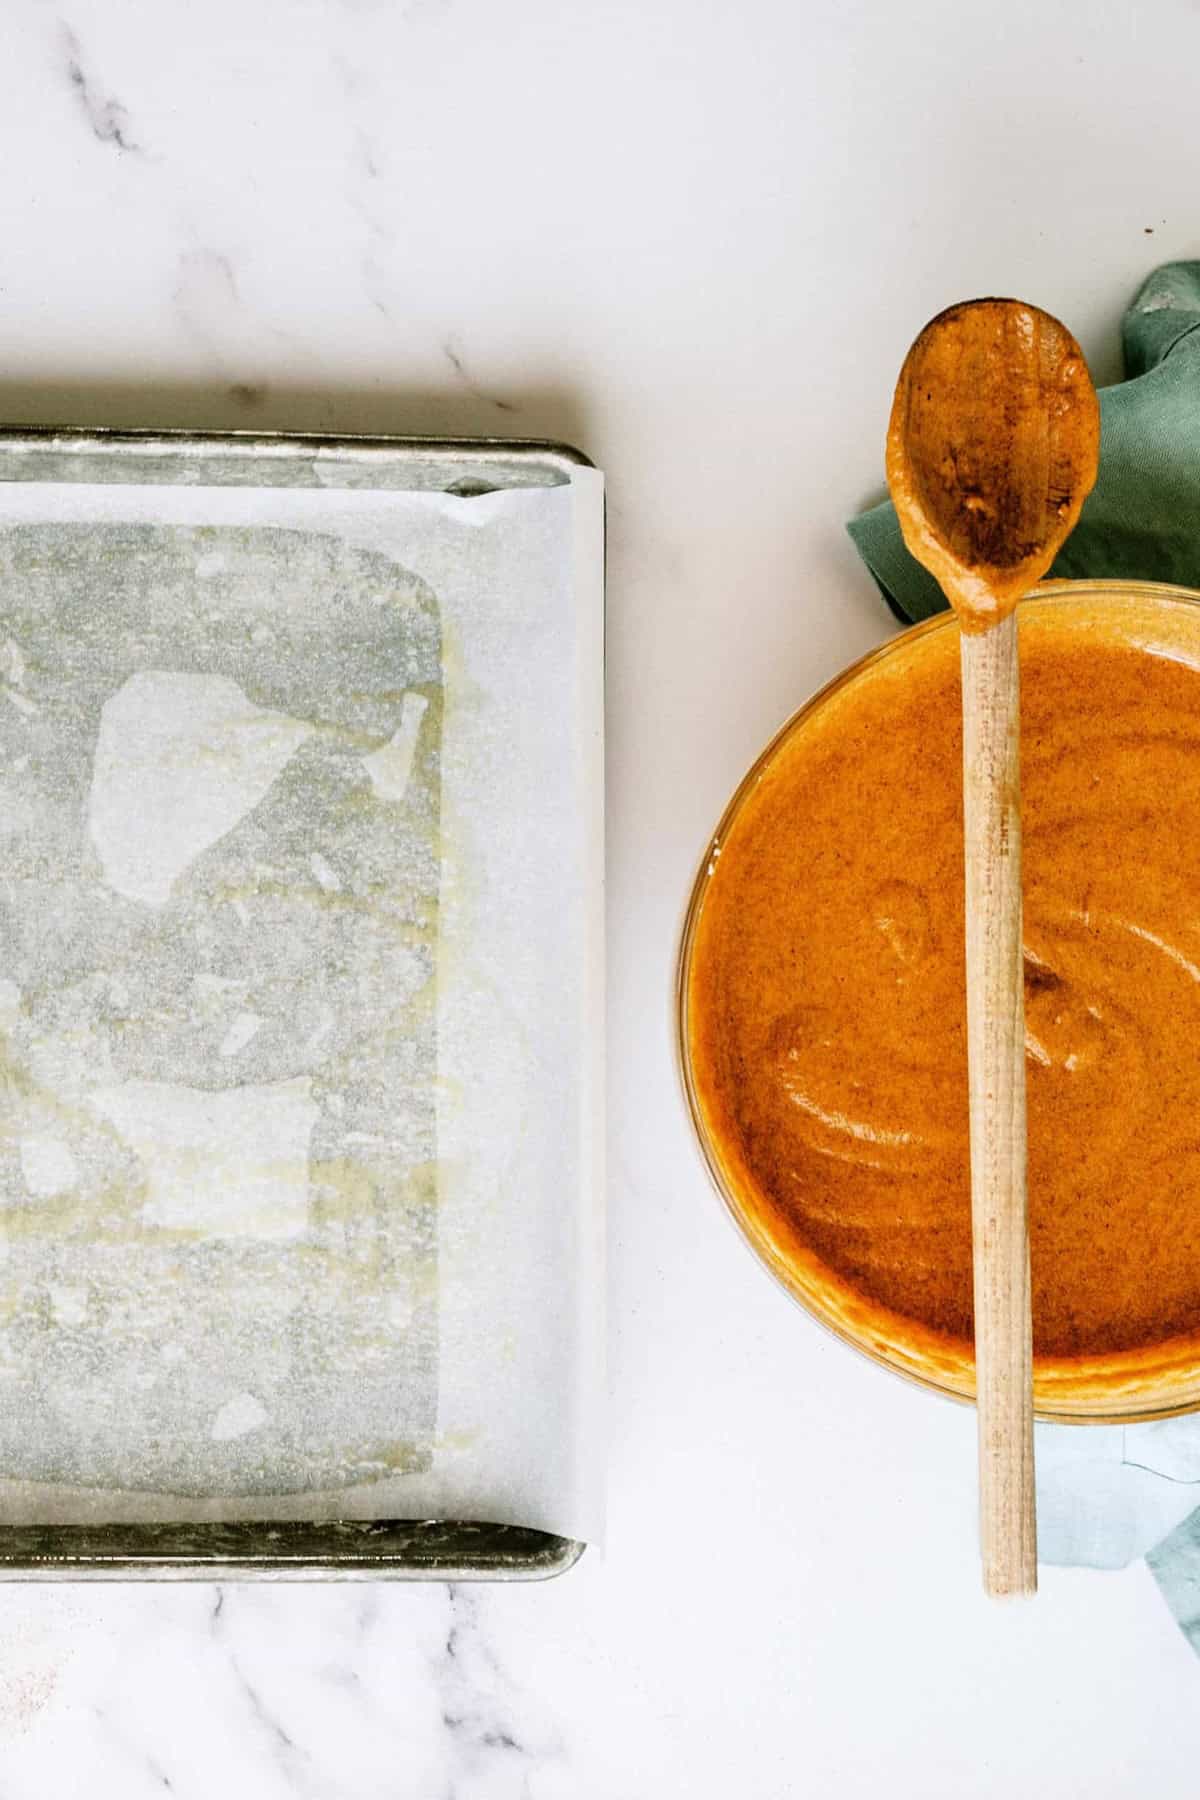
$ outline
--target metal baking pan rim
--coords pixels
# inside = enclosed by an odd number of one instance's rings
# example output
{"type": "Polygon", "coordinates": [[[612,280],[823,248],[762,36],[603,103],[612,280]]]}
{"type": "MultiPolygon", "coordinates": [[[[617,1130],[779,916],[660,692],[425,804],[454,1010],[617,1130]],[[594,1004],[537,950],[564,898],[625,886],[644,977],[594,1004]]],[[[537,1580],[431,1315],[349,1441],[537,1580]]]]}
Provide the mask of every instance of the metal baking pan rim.
{"type": "Polygon", "coordinates": [[[165,454],[191,444],[246,452],[267,451],[300,457],[331,450],[383,456],[410,451],[483,461],[499,456],[516,456],[558,464],[568,476],[572,468],[594,468],[594,462],[582,451],[565,441],[535,437],[478,436],[462,437],[419,434],[344,433],[267,431],[244,428],[222,429],[93,427],[89,426],[0,423],[0,446],[10,452],[23,447],[99,450],[126,445],[145,451],[160,447],[165,454]]]}
{"type": "Polygon", "coordinates": [[[328,1581],[332,1580],[541,1581],[567,1572],[587,1548],[582,1542],[527,1528],[434,1520],[310,1523],[259,1522],[219,1525],[0,1526],[0,1583],[47,1580],[172,1581],[328,1581]]]}

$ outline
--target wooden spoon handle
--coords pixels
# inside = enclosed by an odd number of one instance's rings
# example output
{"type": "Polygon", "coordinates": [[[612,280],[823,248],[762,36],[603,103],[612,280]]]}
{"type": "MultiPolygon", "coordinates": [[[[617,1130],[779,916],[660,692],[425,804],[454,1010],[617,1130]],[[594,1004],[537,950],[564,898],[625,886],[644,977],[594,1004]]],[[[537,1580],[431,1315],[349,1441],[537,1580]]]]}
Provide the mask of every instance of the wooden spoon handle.
{"type": "Polygon", "coordinates": [[[1019,774],[1019,678],[1016,612],[994,627],[961,636],[963,723],[967,1007],[981,1548],[985,1589],[991,1595],[1032,1594],[1037,1584],[1032,1385],[1032,1340],[1026,1182],[1026,1123],[1019,774]]]}

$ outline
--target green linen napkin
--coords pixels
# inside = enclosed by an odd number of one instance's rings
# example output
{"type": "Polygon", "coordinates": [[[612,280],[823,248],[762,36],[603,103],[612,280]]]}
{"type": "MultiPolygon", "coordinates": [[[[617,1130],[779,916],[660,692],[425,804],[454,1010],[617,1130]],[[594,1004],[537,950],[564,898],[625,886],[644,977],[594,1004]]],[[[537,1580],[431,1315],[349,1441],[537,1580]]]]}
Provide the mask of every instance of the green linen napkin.
{"type": "MultiPolygon", "coordinates": [[[[1150,275],[1123,318],[1122,335],[1127,379],[1100,394],[1102,429],[1099,477],[1075,530],[1050,571],[1054,576],[1159,580],[1200,588],[1200,261],[1165,264],[1150,275]]],[[[1175,1420],[1119,1428],[1037,1427],[1039,1546],[1041,1561],[1113,1569],[1143,1555],[1177,1621],[1200,1654],[1200,1419],[1200,1412],[1175,1420]]],[[[847,529],[894,612],[907,623],[922,619],[947,606],[938,586],[905,549],[893,507],[885,502],[852,521],[847,529]]]]}
{"type": "MultiPolygon", "coordinates": [[[[1126,380],[1101,392],[1101,451],[1098,480],[1075,529],[1050,571],[1054,577],[1141,578],[1200,588],[1200,260],[1165,264],[1150,274],[1125,315],[1121,328],[1126,380]]],[[[906,550],[891,502],[884,502],[849,523],[849,533],[893,610],[907,623],[923,619],[947,604],[937,584],[906,550]]]]}

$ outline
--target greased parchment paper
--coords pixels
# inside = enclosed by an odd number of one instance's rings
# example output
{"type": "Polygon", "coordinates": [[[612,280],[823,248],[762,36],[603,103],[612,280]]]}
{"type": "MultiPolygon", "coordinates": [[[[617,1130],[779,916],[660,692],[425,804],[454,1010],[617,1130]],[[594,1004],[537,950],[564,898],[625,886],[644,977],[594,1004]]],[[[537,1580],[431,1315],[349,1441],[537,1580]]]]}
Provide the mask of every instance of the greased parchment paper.
{"type": "Polygon", "coordinates": [[[0,488],[0,1510],[6,1522],[407,1517],[479,1518],[594,1539],[600,1531],[600,1140],[602,861],[602,482],[582,468],[567,485],[473,496],[339,490],[7,484],[0,488]]]}

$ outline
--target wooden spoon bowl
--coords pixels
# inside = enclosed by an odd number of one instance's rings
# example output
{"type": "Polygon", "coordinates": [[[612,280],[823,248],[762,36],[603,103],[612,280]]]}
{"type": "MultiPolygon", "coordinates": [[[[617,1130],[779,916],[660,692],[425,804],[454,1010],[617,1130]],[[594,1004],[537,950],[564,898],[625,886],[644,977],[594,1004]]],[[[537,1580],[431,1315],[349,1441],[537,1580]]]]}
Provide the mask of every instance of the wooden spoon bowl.
{"type": "Polygon", "coordinates": [[[1035,307],[1008,299],[983,299],[950,307],[926,325],[908,353],[897,384],[887,440],[887,479],[907,546],[940,583],[966,631],[979,631],[1009,615],[1022,595],[1044,576],[1075,524],[1096,476],[1099,451],[1099,408],[1086,363],[1076,340],[1056,319],[1035,307]]]}

